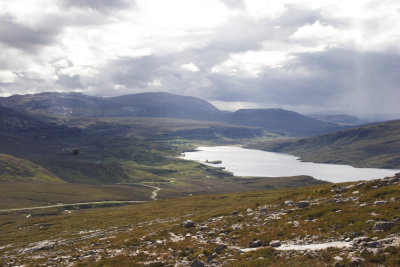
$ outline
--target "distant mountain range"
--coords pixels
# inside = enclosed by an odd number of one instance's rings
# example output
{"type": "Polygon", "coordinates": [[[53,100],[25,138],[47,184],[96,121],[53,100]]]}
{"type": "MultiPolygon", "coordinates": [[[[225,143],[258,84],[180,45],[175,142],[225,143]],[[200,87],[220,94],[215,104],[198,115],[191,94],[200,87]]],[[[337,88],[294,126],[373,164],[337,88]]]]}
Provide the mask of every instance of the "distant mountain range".
{"type": "Polygon", "coordinates": [[[302,115],[298,113],[281,109],[242,109],[235,112],[222,111],[204,100],[198,98],[159,92],[126,95],[115,97],[99,97],[89,96],[78,93],[43,93],[28,95],[17,95],[0,98],[0,105],[15,108],[27,112],[49,116],[68,117],[158,117],[220,122],[245,126],[259,127],[267,131],[290,136],[311,136],[345,129],[346,126],[320,120],[302,115]]]}
{"type": "Polygon", "coordinates": [[[317,162],[348,164],[360,167],[371,167],[400,169],[400,120],[394,120],[385,122],[367,125],[334,133],[291,141],[272,143],[259,144],[255,147],[270,151],[290,153],[301,157],[302,160],[317,162]]]}

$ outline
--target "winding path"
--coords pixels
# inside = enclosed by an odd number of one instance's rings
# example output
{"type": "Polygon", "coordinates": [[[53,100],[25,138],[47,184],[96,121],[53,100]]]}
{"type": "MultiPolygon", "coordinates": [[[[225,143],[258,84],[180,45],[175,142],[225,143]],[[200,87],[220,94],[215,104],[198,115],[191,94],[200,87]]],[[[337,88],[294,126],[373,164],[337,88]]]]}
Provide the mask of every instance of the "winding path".
{"type": "Polygon", "coordinates": [[[23,208],[8,209],[0,210],[0,214],[1,212],[5,212],[20,211],[29,210],[43,209],[50,208],[64,207],[73,206],[87,205],[100,204],[114,204],[133,203],[142,203],[147,201],[98,201],[96,202],[83,202],[79,203],[59,204],[44,206],[33,207],[23,208]]]}
{"type": "Polygon", "coordinates": [[[153,188],[155,190],[153,190],[151,195],[150,198],[154,200],[157,200],[158,192],[162,189],[160,188],[155,186],[143,184],[140,184],[147,187],[153,188]]]}
{"type": "MultiPolygon", "coordinates": [[[[88,202],[72,203],[66,204],[64,203],[45,206],[41,206],[33,207],[22,208],[6,209],[0,210],[0,213],[19,211],[24,211],[41,209],[52,208],[64,207],[73,206],[87,205],[100,204],[114,204],[135,203],[139,203],[148,202],[146,201],[97,201],[95,202],[88,202]]],[[[134,185],[140,185],[152,188],[154,189],[151,194],[150,198],[153,200],[158,200],[158,193],[161,189],[161,188],[154,186],[141,183],[130,183],[131,184],[134,185]]],[[[118,183],[116,184],[123,185],[129,185],[129,184],[129,183],[118,183]]]]}

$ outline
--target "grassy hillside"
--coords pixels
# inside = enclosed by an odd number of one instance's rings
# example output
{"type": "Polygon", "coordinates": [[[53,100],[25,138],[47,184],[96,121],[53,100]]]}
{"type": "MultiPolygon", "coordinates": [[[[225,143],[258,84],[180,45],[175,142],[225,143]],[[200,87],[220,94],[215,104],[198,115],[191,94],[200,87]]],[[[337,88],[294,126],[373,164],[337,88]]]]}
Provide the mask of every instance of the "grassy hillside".
{"type": "MultiPolygon", "coordinates": [[[[181,140],[181,135],[172,133],[182,130],[216,128],[220,127],[229,129],[229,126],[193,122],[189,121],[154,119],[98,119],[54,120],[12,110],[4,107],[0,107],[0,152],[25,159],[41,166],[65,181],[80,183],[108,183],[125,182],[164,181],[165,173],[173,174],[180,178],[191,170],[191,176],[202,176],[221,177],[230,176],[227,173],[213,169],[193,166],[193,163],[174,158],[187,149],[192,150],[192,146],[181,140]],[[169,138],[167,134],[173,134],[169,138]]],[[[218,134],[218,138],[226,138],[222,135],[218,134]]]]}
{"type": "Polygon", "coordinates": [[[189,266],[193,260],[198,259],[209,265],[220,266],[335,266],[397,266],[400,262],[400,226],[398,213],[400,190],[400,177],[370,182],[336,185],[328,184],[292,189],[188,197],[148,202],[129,206],[86,210],[73,210],[55,209],[5,213],[0,216],[0,265],[40,264],[64,266],[68,265],[89,266],[160,266],[177,265],[189,266]],[[287,246],[294,245],[300,246],[336,242],[341,242],[339,248],[310,251],[279,250],[287,246]],[[193,220],[193,227],[187,227],[183,225],[185,220],[193,220]],[[377,231],[382,223],[386,221],[386,227],[377,231]]]}
{"type": "Polygon", "coordinates": [[[0,154],[0,182],[9,181],[38,181],[59,182],[63,182],[62,180],[47,170],[40,166],[29,161],[18,158],[5,154],[0,154]]]}
{"type": "Polygon", "coordinates": [[[216,179],[211,177],[193,177],[187,172],[188,177],[182,178],[171,178],[162,182],[149,182],[108,185],[79,184],[75,183],[60,183],[31,181],[27,182],[21,181],[6,182],[2,181],[0,185],[0,209],[23,208],[50,205],[55,205],[59,203],[94,202],[92,201],[118,201],[127,200],[136,201],[149,200],[154,187],[160,188],[157,195],[157,199],[163,199],[193,195],[223,193],[257,191],[261,189],[274,189],[292,187],[300,187],[306,185],[324,184],[325,183],[314,179],[308,176],[269,178],[233,177],[228,177],[216,179]]]}
{"type": "Polygon", "coordinates": [[[78,184],[42,182],[33,181],[29,182],[2,182],[0,188],[0,210],[7,209],[24,208],[53,205],[61,203],[75,203],[101,201],[116,201],[131,200],[135,201],[148,200],[151,193],[152,189],[141,185],[100,185],[78,184]]]}
{"type": "Polygon", "coordinates": [[[301,159],[307,161],[346,164],[348,164],[359,167],[371,167],[400,169],[400,120],[397,120],[364,126],[331,134],[291,141],[279,142],[265,142],[252,145],[254,148],[273,151],[290,153],[301,157],[301,159]]]}
{"type": "MultiPolygon", "coordinates": [[[[121,183],[155,183],[164,189],[160,192],[160,197],[183,196],[190,194],[229,192],[308,185],[320,182],[308,177],[283,178],[277,179],[234,178],[232,174],[223,170],[203,165],[196,162],[183,160],[178,158],[181,153],[196,148],[186,139],[191,139],[196,142],[220,143],[239,142],[260,132],[257,128],[235,126],[213,122],[204,122],[163,118],[58,118],[53,120],[15,111],[4,107],[0,121],[3,126],[0,131],[0,151],[18,157],[23,158],[41,166],[64,181],[72,183],[110,184],[121,183]]],[[[264,138],[276,138],[276,135],[267,135],[263,134],[264,138]]],[[[15,174],[18,167],[13,168],[15,174]]]]}
{"type": "Polygon", "coordinates": [[[313,115],[309,115],[307,116],[321,121],[333,123],[340,125],[347,126],[354,126],[366,124],[369,122],[367,121],[354,116],[343,114],[330,115],[328,114],[315,114],[313,115]]]}

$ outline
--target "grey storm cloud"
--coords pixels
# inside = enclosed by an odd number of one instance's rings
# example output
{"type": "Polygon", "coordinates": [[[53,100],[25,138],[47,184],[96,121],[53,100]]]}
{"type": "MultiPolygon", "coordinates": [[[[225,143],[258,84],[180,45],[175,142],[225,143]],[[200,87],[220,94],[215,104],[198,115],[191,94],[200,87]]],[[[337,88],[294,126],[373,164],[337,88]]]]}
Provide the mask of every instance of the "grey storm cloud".
{"type": "Polygon", "coordinates": [[[7,46],[29,51],[33,50],[33,51],[40,47],[54,42],[57,35],[60,31],[60,28],[54,26],[54,23],[44,23],[38,27],[31,27],[15,22],[11,16],[0,16],[0,42],[7,46]]]}
{"type": "Polygon", "coordinates": [[[106,0],[94,0],[96,1],[90,0],[63,0],[61,4],[65,7],[89,8],[93,9],[106,11],[110,9],[115,9],[128,8],[134,6],[135,6],[135,1],[129,0],[112,0],[114,1],[106,0]]]}
{"type": "Polygon", "coordinates": [[[120,0],[112,1],[68,0],[49,2],[54,8],[42,13],[40,7],[31,14],[20,14],[12,9],[0,12],[0,46],[4,51],[0,56],[0,94],[27,93],[55,90],[60,91],[78,91],[94,95],[107,96],[150,91],[162,91],[195,96],[212,101],[253,103],[260,106],[289,107],[300,112],[305,106],[310,111],[330,110],[353,113],[399,113],[400,108],[395,99],[400,99],[400,52],[397,47],[400,34],[396,26],[400,6],[395,0],[376,4],[355,2],[369,12],[353,13],[333,2],[327,5],[319,1],[296,1],[268,2],[260,0],[246,0],[194,1],[189,4],[178,0],[167,2],[159,0],[120,0]],[[387,103],[383,109],[380,103],[387,103]]]}

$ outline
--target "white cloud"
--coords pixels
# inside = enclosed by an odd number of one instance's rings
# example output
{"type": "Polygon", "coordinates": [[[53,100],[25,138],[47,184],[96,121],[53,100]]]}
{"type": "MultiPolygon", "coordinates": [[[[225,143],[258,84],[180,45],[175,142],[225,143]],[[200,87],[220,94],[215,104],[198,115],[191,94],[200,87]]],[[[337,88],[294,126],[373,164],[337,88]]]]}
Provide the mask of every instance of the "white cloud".
{"type": "Polygon", "coordinates": [[[266,18],[275,19],[280,17],[283,13],[287,11],[287,10],[284,5],[284,2],[277,0],[271,0],[267,1],[263,0],[244,0],[244,1],[247,11],[251,18],[253,18],[257,20],[266,18]]]}
{"type": "Polygon", "coordinates": [[[264,108],[264,106],[259,103],[252,102],[228,101],[221,101],[215,100],[217,101],[211,101],[209,102],[221,110],[232,111],[236,111],[240,109],[251,109],[264,108]]]}
{"type": "Polygon", "coordinates": [[[181,66],[182,69],[187,70],[193,72],[199,72],[199,70],[198,65],[197,67],[194,63],[190,62],[191,63],[183,64],[181,66]]]}
{"type": "Polygon", "coordinates": [[[6,70],[0,70],[0,83],[13,83],[18,77],[17,75],[10,71],[6,70]]]}
{"type": "Polygon", "coordinates": [[[334,37],[334,36],[337,32],[333,26],[329,25],[322,25],[318,20],[311,24],[307,24],[303,26],[298,28],[296,31],[290,38],[294,39],[305,40],[326,39],[334,37]]]}
{"type": "Polygon", "coordinates": [[[154,79],[153,81],[148,83],[149,86],[152,87],[159,87],[163,86],[162,81],[159,79],[154,79]]]}
{"type": "Polygon", "coordinates": [[[232,54],[229,59],[219,64],[212,67],[211,71],[214,73],[221,73],[234,76],[240,76],[256,78],[260,72],[266,68],[281,68],[289,61],[295,58],[295,56],[290,55],[285,52],[279,51],[249,51],[242,53],[232,54]]]}

